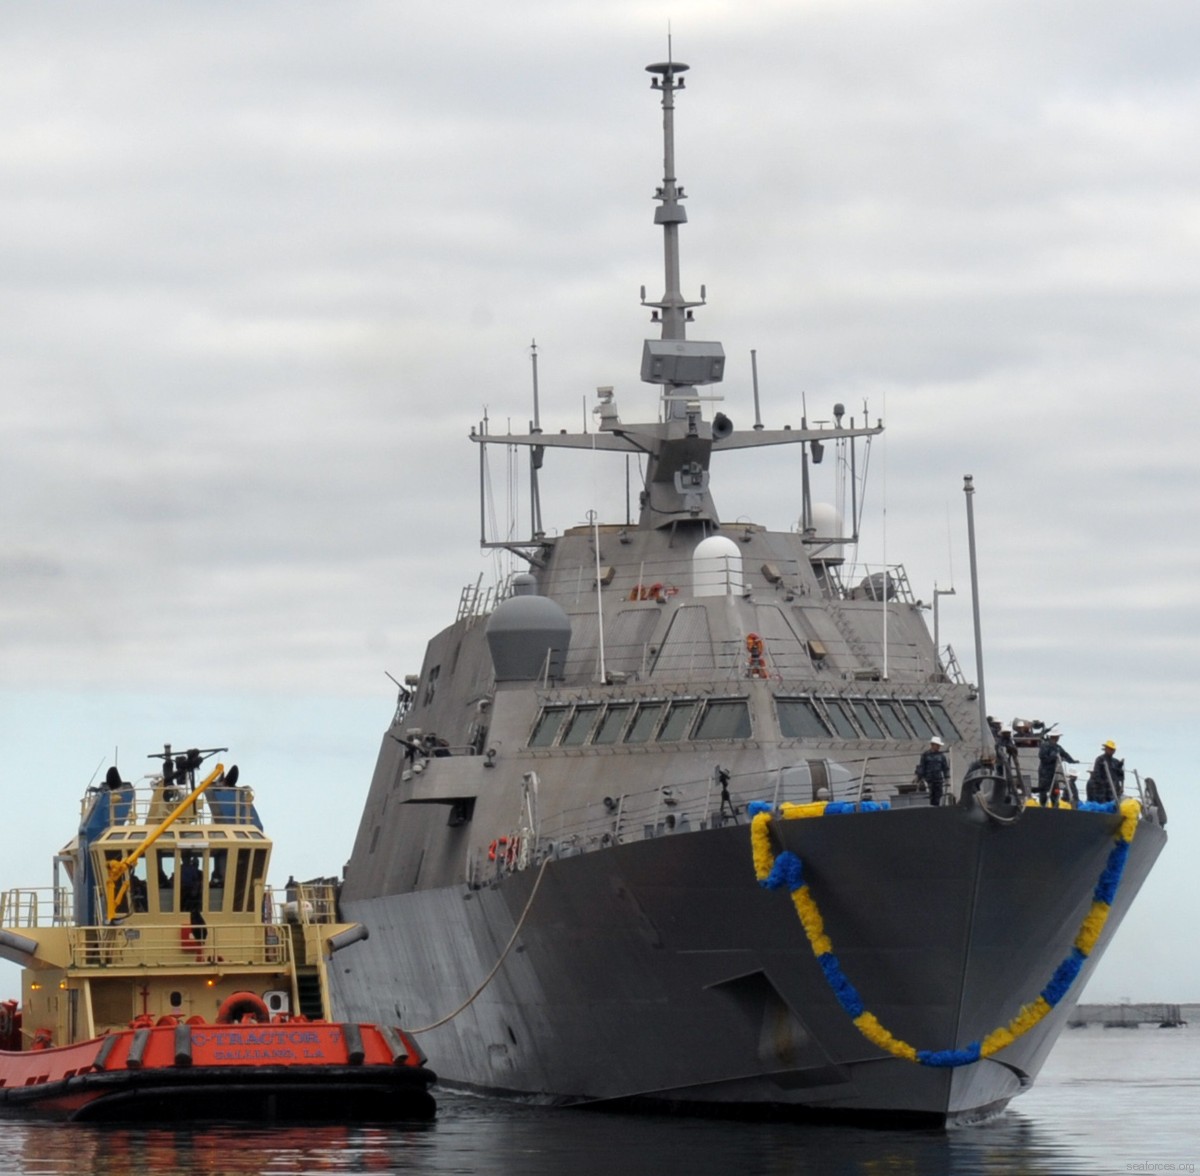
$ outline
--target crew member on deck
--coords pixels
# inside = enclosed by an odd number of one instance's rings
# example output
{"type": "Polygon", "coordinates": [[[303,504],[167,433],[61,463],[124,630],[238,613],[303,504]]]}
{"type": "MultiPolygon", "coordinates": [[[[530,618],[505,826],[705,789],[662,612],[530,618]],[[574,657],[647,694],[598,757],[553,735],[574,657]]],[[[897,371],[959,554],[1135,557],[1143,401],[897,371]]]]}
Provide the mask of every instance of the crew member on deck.
{"type": "Polygon", "coordinates": [[[180,872],[181,898],[181,911],[199,912],[201,908],[202,890],[202,875],[196,857],[193,853],[185,853],[180,872]]]}
{"type": "Polygon", "coordinates": [[[1089,801],[1106,803],[1117,800],[1123,795],[1124,775],[1124,761],[1115,757],[1116,745],[1114,741],[1108,739],[1102,746],[1102,754],[1096,758],[1087,783],[1087,796],[1089,801]]]}
{"type": "Polygon", "coordinates": [[[934,736],[931,741],[929,749],[923,753],[916,768],[916,777],[927,785],[930,796],[930,804],[934,806],[940,805],[945,782],[949,776],[949,763],[943,749],[945,745],[941,738],[934,736]]]}
{"type": "Polygon", "coordinates": [[[1074,764],[1079,762],[1059,745],[1060,732],[1052,731],[1043,736],[1039,748],[1038,798],[1043,808],[1049,804],[1053,807],[1057,807],[1060,791],[1057,780],[1061,760],[1074,764]]]}

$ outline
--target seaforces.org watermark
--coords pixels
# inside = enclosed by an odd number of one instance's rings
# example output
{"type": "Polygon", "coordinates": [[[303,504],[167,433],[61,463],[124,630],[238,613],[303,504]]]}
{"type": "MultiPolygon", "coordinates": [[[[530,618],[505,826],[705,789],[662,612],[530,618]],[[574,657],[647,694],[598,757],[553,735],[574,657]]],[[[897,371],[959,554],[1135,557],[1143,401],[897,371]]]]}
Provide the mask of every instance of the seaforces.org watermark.
{"type": "Polygon", "coordinates": [[[1157,1173],[1161,1172],[1172,1173],[1176,1172],[1185,1173],[1195,1173],[1196,1167],[1195,1162],[1161,1162],[1144,1161],[1140,1162],[1130,1162],[1125,1165],[1126,1170],[1130,1172],[1157,1173]]]}

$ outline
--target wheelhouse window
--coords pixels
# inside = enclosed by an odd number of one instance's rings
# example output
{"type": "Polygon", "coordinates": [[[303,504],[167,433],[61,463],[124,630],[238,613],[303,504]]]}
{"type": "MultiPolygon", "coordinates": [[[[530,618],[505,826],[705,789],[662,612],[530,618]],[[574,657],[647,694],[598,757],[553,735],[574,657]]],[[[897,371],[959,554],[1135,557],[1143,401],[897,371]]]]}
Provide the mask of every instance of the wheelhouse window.
{"type": "Polygon", "coordinates": [[[158,897],[159,899],[158,910],[162,912],[171,912],[175,911],[174,894],[175,860],[175,850],[159,850],[155,852],[158,897]]]}
{"type": "Polygon", "coordinates": [[[607,707],[593,737],[592,742],[597,745],[608,745],[617,743],[634,708],[631,704],[614,704],[607,707]]]}
{"type": "Polygon", "coordinates": [[[859,733],[849,715],[847,704],[838,699],[823,699],[827,713],[837,735],[847,739],[859,739],[859,733]]]}
{"type": "Polygon", "coordinates": [[[925,739],[931,738],[938,733],[918,702],[911,700],[905,700],[903,705],[910,724],[919,738],[925,739]]]}
{"type": "Polygon", "coordinates": [[[878,739],[886,738],[885,733],[874,713],[867,699],[853,699],[850,703],[859,725],[867,738],[878,739]]]}
{"type": "Polygon", "coordinates": [[[889,735],[895,739],[910,740],[914,737],[905,724],[901,715],[899,703],[890,700],[878,699],[877,703],[879,711],[889,735]]]}
{"type": "Polygon", "coordinates": [[[559,707],[546,707],[539,718],[530,740],[530,747],[548,747],[553,744],[561,726],[568,713],[570,708],[563,706],[559,707]]]}
{"type": "Polygon", "coordinates": [[[560,741],[560,746],[580,746],[586,742],[600,710],[598,705],[576,707],[570,718],[565,724],[560,741]]]}
{"type": "Polygon", "coordinates": [[[747,701],[740,699],[710,701],[705,708],[694,734],[694,738],[704,740],[729,739],[747,739],[752,734],[747,701]]]}
{"type": "Polygon", "coordinates": [[[781,732],[785,738],[812,738],[823,739],[828,737],[831,732],[817,710],[813,700],[809,698],[776,698],[776,706],[781,732]]]}
{"type": "Polygon", "coordinates": [[[942,737],[951,741],[955,741],[961,738],[960,733],[950,718],[943,703],[938,700],[928,700],[927,704],[942,737]]]}
{"type": "Polygon", "coordinates": [[[748,739],[752,732],[748,702],[743,698],[721,698],[709,700],[689,698],[669,702],[659,699],[636,703],[627,699],[605,704],[594,702],[546,705],[535,722],[529,745],[534,748],[600,746],[610,746],[620,743],[677,742],[689,739],[714,740],[748,739]]]}
{"type": "Polygon", "coordinates": [[[239,850],[231,856],[235,858],[233,895],[229,910],[247,912],[255,910],[256,886],[264,879],[267,861],[267,850],[263,848],[248,848],[239,850]]]}
{"type": "Polygon", "coordinates": [[[649,702],[639,704],[636,715],[625,737],[625,742],[630,744],[647,742],[654,734],[666,705],[661,702],[649,702]]]}
{"type": "Polygon", "coordinates": [[[686,739],[699,706],[698,702],[693,700],[675,702],[671,704],[666,720],[658,737],[660,742],[666,741],[671,742],[686,739]]]}

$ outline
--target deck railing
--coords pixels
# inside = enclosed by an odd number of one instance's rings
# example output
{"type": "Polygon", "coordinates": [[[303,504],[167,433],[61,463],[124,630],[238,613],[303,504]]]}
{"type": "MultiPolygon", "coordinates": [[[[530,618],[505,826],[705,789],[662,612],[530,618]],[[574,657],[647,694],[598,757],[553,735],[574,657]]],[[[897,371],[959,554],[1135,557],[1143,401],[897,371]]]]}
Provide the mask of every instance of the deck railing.
{"type": "Polygon", "coordinates": [[[73,920],[72,898],[71,891],[64,887],[46,887],[42,888],[16,888],[0,893],[0,926],[23,928],[70,925],[73,920]]]}
{"type": "Polygon", "coordinates": [[[187,925],[129,925],[74,927],[68,933],[72,968],[102,967],[161,968],[176,970],[182,967],[211,968],[215,966],[284,966],[290,960],[290,941],[285,928],[275,924],[243,924],[194,927],[187,925]]]}

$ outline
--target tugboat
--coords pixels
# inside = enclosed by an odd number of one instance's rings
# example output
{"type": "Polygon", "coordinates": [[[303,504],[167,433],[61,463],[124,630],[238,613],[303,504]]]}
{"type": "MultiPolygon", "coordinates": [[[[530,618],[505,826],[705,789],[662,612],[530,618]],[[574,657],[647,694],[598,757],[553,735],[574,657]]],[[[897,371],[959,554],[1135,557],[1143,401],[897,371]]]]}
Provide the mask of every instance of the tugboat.
{"type": "MultiPolygon", "coordinates": [[[[680,232],[688,220],[675,170],[674,113],[687,65],[672,61],[648,66],[662,109],[665,166],[653,222],[663,230],[664,295],[646,305],[662,336],[643,342],[639,378],[658,389],[658,408],[627,422],[612,387],[599,388],[594,431],[542,429],[535,368],[529,433],[471,432],[475,444],[529,453],[530,533],[482,541],[522,559],[526,569],[488,590],[465,589],[454,622],[430,640],[420,672],[405,679],[381,748],[341,893],[341,913],[372,933],[330,976],[334,1008],[352,1019],[398,1015],[437,1057],[445,1084],[546,1103],[939,1126],[992,1116],[1032,1083],[1085,983],[1166,841],[1159,793],[1131,769],[1123,789],[1086,803],[1030,804],[1038,741],[993,740],[982,689],[934,639],[902,568],[856,566],[866,453],[883,424],[838,405],[796,428],[763,426],[756,383],[743,382],[747,426],[714,409],[727,361],[721,343],[687,338],[697,301],[680,288],[680,232]],[[543,524],[539,483],[545,456],[563,451],[592,470],[608,455],[622,459],[630,489],[626,517],[551,533],[543,524]],[[794,445],[799,469],[778,491],[792,529],[718,515],[709,468],[739,451],[794,445]],[[928,749],[942,769],[914,782],[914,767],[928,749]],[[834,484],[827,506],[814,498],[820,473],[834,484]]],[[[480,457],[481,519],[486,515],[485,457],[480,457]]]]}
{"type": "Polygon", "coordinates": [[[330,1020],[327,992],[330,956],[364,939],[365,928],[336,921],[336,884],[332,879],[290,886],[281,905],[266,883],[271,850],[250,789],[238,784],[238,769],[218,763],[197,780],[203,762],[224,749],[193,749],[175,755],[168,744],[160,754],[161,770],[136,787],[110,767],[103,786],[86,790],[77,836],[55,856],[53,888],[11,890],[0,896],[0,956],[23,966],[21,1002],[0,1002],[0,1113],[47,1116],[76,1121],[312,1120],[361,1121],[427,1121],[436,1113],[425,1056],[407,1033],[391,1025],[330,1020]]]}

